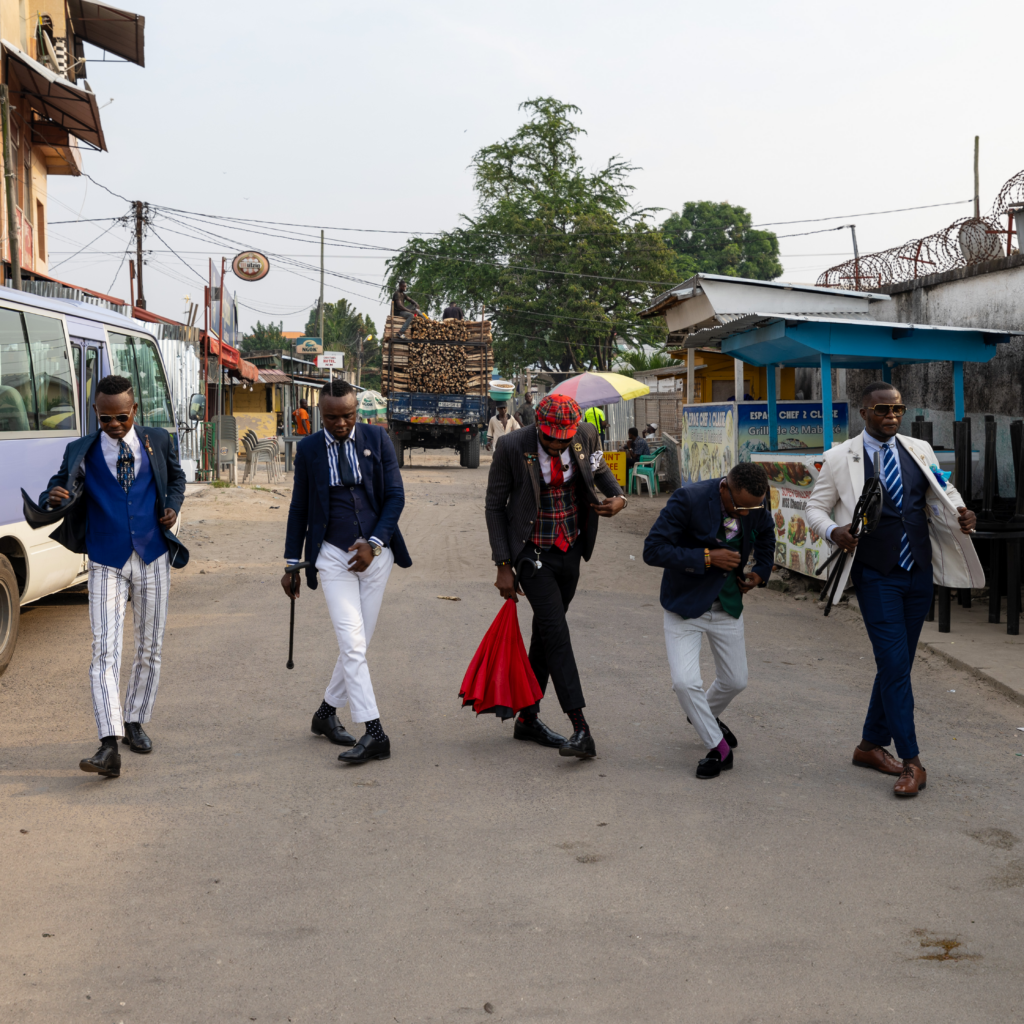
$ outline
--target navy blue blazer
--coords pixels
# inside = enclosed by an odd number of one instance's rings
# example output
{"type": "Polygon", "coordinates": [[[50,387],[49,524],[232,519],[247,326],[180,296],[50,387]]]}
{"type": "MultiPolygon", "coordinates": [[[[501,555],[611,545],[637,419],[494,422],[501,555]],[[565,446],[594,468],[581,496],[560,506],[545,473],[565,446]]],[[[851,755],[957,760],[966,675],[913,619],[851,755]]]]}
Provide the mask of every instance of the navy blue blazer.
{"type": "MultiPolygon", "coordinates": [[[[77,553],[86,553],[87,511],[85,499],[74,501],[73,485],[92,445],[99,442],[101,430],[68,443],[60,468],[40,496],[39,505],[43,508],[49,500],[49,492],[55,487],[61,487],[72,493],[72,498],[62,503],[70,509],[61,524],[50,536],[64,546],[77,553]]],[[[168,431],[155,427],[145,427],[135,423],[135,429],[149,458],[157,493],[156,513],[158,519],[167,508],[179,513],[183,502],[186,480],[168,431]]],[[[167,543],[170,565],[174,568],[183,568],[189,560],[189,552],[169,528],[162,527],[162,533],[167,543]]]]}
{"type": "MultiPolygon", "coordinates": [[[[330,510],[330,482],[325,433],[321,430],[299,441],[296,447],[292,498],[288,518],[285,548],[285,559],[303,559],[311,563],[306,570],[307,585],[313,590],[318,586],[315,564],[325,536],[330,510]],[[301,555],[305,538],[305,552],[301,555]]],[[[354,426],[354,442],[367,499],[378,521],[369,533],[391,548],[397,566],[410,567],[412,562],[398,526],[398,521],[404,505],[404,488],[393,444],[383,428],[360,422],[354,426]]]]}
{"type": "MultiPolygon", "coordinates": [[[[684,618],[696,618],[706,613],[716,600],[729,572],[713,566],[705,568],[704,548],[714,549],[723,546],[717,537],[723,517],[719,487],[721,478],[682,486],[674,492],[646,539],[643,558],[646,564],[664,567],[660,597],[662,607],[684,618]]],[[[741,527],[740,567],[745,567],[752,548],[755,555],[754,570],[766,586],[773,565],[775,549],[774,525],[767,507],[737,517],[741,527]]]]}

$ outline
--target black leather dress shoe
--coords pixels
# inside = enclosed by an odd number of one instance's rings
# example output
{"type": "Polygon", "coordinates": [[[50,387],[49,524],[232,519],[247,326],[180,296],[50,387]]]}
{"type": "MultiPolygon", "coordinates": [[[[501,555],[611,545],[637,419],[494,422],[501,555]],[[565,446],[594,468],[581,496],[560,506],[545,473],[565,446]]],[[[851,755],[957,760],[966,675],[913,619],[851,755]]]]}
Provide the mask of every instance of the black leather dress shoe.
{"type": "MultiPolygon", "coordinates": [[[[716,718],[716,722],[719,726],[722,732],[724,738],[731,749],[734,749],[738,747],[738,741],[732,732],[720,719],[716,718]]],[[[691,724],[692,723],[688,715],[687,718],[687,722],[691,724]]]]}
{"type": "Polygon", "coordinates": [[[343,746],[352,747],[356,745],[356,740],[341,724],[336,714],[324,719],[312,718],[311,731],[315,735],[327,737],[331,743],[343,746]]]}
{"type": "Polygon", "coordinates": [[[353,748],[339,755],[338,760],[343,763],[350,764],[362,764],[374,760],[383,760],[391,757],[390,739],[378,740],[367,734],[363,735],[353,748]]]}
{"type": "Polygon", "coordinates": [[[696,777],[700,779],[717,778],[722,771],[733,769],[734,759],[732,750],[723,761],[718,750],[714,749],[698,762],[696,777]]]}
{"type": "Polygon", "coordinates": [[[596,757],[596,747],[595,742],[591,734],[582,730],[577,730],[571,738],[562,745],[559,752],[560,756],[584,758],[596,757]]]}
{"type": "Polygon", "coordinates": [[[144,731],[141,723],[125,723],[125,735],[122,740],[122,743],[129,746],[130,750],[137,753],[144,754],[151,753],[153,748],[151,740],[144,731]]]}
{"type": "Polygon", "coordinates": [[[555,732],[544,724],[537,716],[532,719],[524,719],[517,716],[514,727],[514,738],[519,740],[532,741],[544,746],[560,748],[568,742],[565,737],[555,732]]]}
{"type": "Polygon", "coordinates": [[[115,741],[109,745],[103,745],[92,758],[80,760],[80,769],[86,772],[95,773],[108,777],[115,778],[120,776],[121,758],[115,741]]]}

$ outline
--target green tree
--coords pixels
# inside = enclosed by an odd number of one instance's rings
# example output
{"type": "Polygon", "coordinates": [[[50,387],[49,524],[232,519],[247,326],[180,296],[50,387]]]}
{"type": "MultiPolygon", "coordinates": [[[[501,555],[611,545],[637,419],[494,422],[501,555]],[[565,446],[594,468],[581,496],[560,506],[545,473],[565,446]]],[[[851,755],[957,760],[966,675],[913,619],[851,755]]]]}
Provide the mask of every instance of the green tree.
{"type": "Polygon", "coordinates": [[[272,323],[265,325],[258,321],[250,334],[244,335],[241,341],[240,351],[245,355],[263,351],[279,351],[287,347],[282,335],[283,327],[283,321],[276,325],[272,323]]]}
{"type": "Polygon", "coordinates": [[[587,169],[575,145],[583,129],[573,121],[580,109],[547,96],[522,103],[529,119],[509,138],[478,150],[472,163],[477,202],[476,215],[463,215],[459,227],[430,238],[411,238],[389,265],[388,294],[402,277],[423,309],[437,316],[448,301],[457,301],[470,316],[486,315],[494,325],[495,359],[504,372],[512,374],[527,366],[562,370],[609,369],[620,346],[660,345],[665,338],[662,318],[640,321],[638,314],[655,294],[676,283],[673,254],[650,221],[653,211],[631,206],[629,176],[635,167],[616,157],[594,172],[587,169]]]}
{"type": "Polygon", "coordinates": [[[744,207],[708,201],[686,202],[681,213],[672,213],[660,227],[666,242],[676,254],[676,277],[679,282],[700,272],[763,280],[771,280],[781,275],[783,268],[779,258],[778,239],[774,232],[751,229],[751,214],[744,207]]]}
{"type": "MultiPolygon", "coordinates": [[[[378,332],[370,317],[362,315],[344,298],[334,303],[324,302],[324,332],[323,343],[325,351],[341,351],[345,353],[345,369],[355,369],[358,364],[359,342],[363,339],[362,362],[362,387],[377,389],[380,385],[381,352],[378,332]]],[[[309,336],[319,336],[319,302],[312,307],[304,332],[309,336]]]]}

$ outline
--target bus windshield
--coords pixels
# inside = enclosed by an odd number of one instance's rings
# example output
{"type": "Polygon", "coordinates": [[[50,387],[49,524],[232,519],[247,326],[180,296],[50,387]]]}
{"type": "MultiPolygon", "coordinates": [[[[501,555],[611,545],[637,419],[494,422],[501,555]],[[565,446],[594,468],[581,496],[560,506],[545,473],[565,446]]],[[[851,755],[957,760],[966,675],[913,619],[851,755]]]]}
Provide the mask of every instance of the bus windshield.
{"type": "Polygon", "coordinates": [[[150,338],[109,331],[109,343],[112,372],[131,378],[139,408],[138,419],[143,426],[164,428],[171,433],[176,443],[176,427],[172,411],[170,396],[158,350],[154,342],[150,338]]]}

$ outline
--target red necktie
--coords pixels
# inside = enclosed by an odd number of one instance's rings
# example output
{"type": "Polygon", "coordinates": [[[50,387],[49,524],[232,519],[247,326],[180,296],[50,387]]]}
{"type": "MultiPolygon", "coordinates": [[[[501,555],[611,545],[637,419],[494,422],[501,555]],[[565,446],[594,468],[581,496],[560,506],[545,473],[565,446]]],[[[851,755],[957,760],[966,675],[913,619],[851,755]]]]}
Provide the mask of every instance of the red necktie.
{"type": "MultiPolygon", "coordinates": [[[[561,487],[564,483],[564,477],[561,459],[561,454],[551,456],[550,464],[551,487],[561,487]]],[[[554,543],[557,548],[564,552],[569,549],[570,543],[566,535],[564,525],[560,524],[554,543]]]]}

